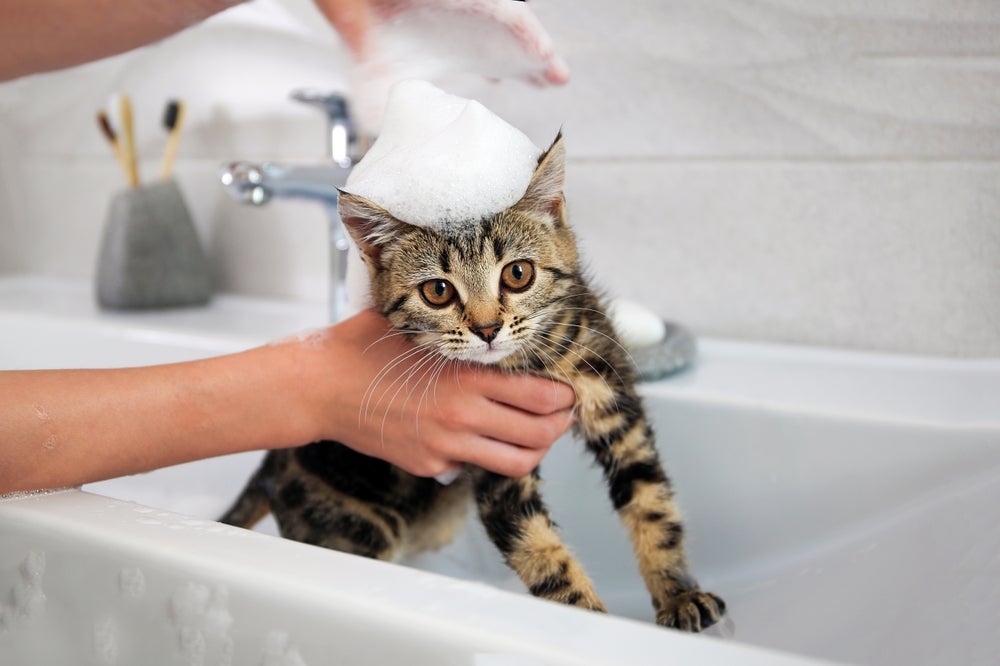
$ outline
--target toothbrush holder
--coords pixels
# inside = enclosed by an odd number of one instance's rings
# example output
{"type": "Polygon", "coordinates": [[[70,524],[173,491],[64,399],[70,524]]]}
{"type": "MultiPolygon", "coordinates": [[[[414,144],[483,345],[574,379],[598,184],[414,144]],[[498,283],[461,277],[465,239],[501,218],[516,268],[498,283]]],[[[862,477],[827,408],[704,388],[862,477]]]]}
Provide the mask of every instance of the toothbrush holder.
{"type": "Polygon", "coordinates": [[[208,264],[183,196],[175,181],[171,179],[118,191],[110,201],[96,268],[96,296],[100,306],[111,309],[143,309],[199,305],[207,302],[211,296],[211,278],[208,264]]]}

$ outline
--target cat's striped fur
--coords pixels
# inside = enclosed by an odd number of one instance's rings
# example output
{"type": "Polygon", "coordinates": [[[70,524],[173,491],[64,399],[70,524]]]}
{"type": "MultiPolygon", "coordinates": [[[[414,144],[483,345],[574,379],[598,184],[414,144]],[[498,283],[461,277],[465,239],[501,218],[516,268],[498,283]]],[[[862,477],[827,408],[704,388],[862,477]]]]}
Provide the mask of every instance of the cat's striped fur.
{"type": "MultiPolygon", "coordinates": [[[[372,203],[345,192],[341,197],[341,215],[369,265],[375,304],[396,328],[442,357],[485,362],[509,371],[540,374],[572,384],[577,396],[576,431],[603,470],[613,505],[627,529],[660,624],[697,632],[717,621],[726,607],[717,595],[700,591],[685,561],[683,524],[655,446],[653,431],[634,386],[637,378],[600,301],[581,273],[575,241],[566,219],[562,194],[564,151],[561,136],[542,157],[524,197],[515,206],[462,231],[446,233],[407,225],[372,203]]],[[[491,539],[533,595],[594,610],[605,610],[588,577],[560,539],[542,499],[538,470],[523,478],[508,478],[474,467],[449,487],[418,477],[336,443],[322,442],[291,450],[271,452],[223,521],[247,527],[271,510],[285,537],[375,558],[391,559],[447,544],[460,525],[468,501],[473,500],[491,539]]]]}

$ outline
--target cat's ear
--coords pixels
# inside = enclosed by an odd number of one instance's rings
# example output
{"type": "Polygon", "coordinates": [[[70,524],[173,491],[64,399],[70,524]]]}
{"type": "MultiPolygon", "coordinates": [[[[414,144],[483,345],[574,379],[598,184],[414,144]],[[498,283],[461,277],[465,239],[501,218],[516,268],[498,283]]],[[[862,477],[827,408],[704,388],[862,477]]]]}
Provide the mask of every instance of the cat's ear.
{"type": "Polygon", "coordinates": [[[541,155],[525,194],[515,206],[519,210],[544,214],[552,216],[556,222],[562,221],[564,205],[563,187],[565,178],[565,151],[563,137],[560,131],[550,148],[541,155]]]}
{"type": "Polygon", "coordinates": [[[381,265],[380,261],[383,248],[404,233],[410,226],[400,221],[383,208],[362,197],[340,190],[338,198],[338,211],[346,229],[363,254],[377,266],[381,265]]]}

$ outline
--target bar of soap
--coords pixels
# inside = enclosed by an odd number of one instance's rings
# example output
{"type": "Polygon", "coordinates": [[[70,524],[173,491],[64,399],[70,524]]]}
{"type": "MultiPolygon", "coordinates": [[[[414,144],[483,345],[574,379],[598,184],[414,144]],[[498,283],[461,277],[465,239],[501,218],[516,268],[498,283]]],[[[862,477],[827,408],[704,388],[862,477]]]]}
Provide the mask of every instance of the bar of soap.
{"type": "Polygon", "coordinates": [[[632,301],[624,300],[616,300],[609,306],[609,314],[622,343],[628,349],[638,349],[655,346],[664,340],[666,329],[663,320],[646,307],[632,301]]]}

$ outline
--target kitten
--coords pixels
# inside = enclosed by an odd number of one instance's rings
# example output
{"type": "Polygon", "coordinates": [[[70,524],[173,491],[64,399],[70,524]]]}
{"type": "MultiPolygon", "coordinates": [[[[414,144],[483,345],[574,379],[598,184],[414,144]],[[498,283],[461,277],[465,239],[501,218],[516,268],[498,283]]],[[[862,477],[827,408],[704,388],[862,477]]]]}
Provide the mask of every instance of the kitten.
{"type": "MultiPolygon", "coordinates": [[[[563,199],[564,149],[561,134],[541,157],[525,194],[514,206],[452,234],[409,225],[369,201],[343,192],[339,210],[369,269],[374,303],[394,327],[446,358],[485,363],[510,371],[535,373],[572,384],[578,398],[575,431],[602,467],[612,502],[630,536],[659,624],[696,632],[718,621],[726,604],[715,594],[703,592],[688,572],[683,546],[683,525],[655,446],[653,432],[635,388],[636,376],[599,299],[581,274],[574,236],[567,223],[563,199]]],[[[585,572],[563,544],[542,501],[538,470],[523,478],[508,478],[474,467],[449,487],[416,476],[333,442],[319,442],[295,449],[271,451],[222,522],[248,527],[271,511],[284,537],[370,557],[388,560],[446,545],[458,530],[470,499],[475,502],[486,532],[533,595],[598,611],[605,610],[585,572]]]]}

